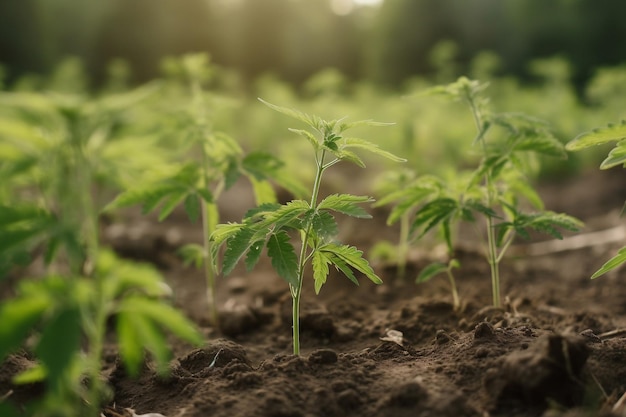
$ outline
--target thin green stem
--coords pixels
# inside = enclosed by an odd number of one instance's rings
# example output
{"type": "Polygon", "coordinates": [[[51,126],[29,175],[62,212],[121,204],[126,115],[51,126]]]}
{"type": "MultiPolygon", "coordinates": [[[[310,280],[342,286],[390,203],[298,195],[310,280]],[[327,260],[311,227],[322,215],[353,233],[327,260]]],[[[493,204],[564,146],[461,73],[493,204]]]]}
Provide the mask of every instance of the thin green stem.
{"type": "MultiPolygon", "coordinates": [[[[493,221],[492,216],[486,216],[487,235],[488,251],[487,256],[491,271],[492,293],[492,298],[494,307],[500,307],[500,285],[499,262],[501,258],[498,255],[498,251],[493,221]]],[[[481,112],[473,96],[470,93],[466,98],[470,106],[478,134],[479,139],[484,157],[487,158],[487,147],[484,137],[487,129],[483,125],[481,112]]],[[[485,175],[485,185],[487,192],[487,207],[492,207],[494,199],[493,192],[493,183],[490,170],[486,170],[485,175]]]]}
{"type": "Polygon", "coordinates": [[[453,303],[454,309],[455,311],[459,310],[460,306],[460,301],[457,288],[456,285],[454,276],[451,269],[450,264],[447,269],[447,275],[450,283],[452,295],[453,297],[453,303]]]}
{"type": "Polygon", "coordinates": [[[409,213],[407,212],[402,215],[400,219],[400,233],[398,245],[398,264],[397,277],[402,283],[406,277],[406,270],[407,260],[409,245],[409,234],[410,224],[409,213]]]}
{"type": "MultiPolygon", "coordinates": [[[[292,325],[293,355],[300,355],[300,303],[306,262],[309,258],[306,254],[308,241],[311,231],[311,226],[309,226],[304,233],[301,233],[301,246],[298,269],[297,285],[290,284],[290,290],[292,298],[292,325]]],[[[320,156],[316,158],[317,168],[309,207],[313,209],[317,206],[317,201],[320,189],[322,175],[324,171],[329,165],[324,165],[324,160],[326,155],[326,151],[322,150],[320,156]]]]}

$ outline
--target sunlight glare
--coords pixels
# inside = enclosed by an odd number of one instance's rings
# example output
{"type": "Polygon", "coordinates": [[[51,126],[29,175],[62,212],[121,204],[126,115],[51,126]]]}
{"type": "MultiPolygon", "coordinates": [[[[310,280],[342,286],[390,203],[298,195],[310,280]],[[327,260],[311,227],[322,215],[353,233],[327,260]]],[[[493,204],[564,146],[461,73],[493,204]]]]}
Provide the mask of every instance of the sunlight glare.
{"type": "Polygon", "coordinates": [[[355,6],[376,6],[380,4],[383,0],[331,0],[330,3],[332,11],[336,14],[342,16],[350,14],[354,10],[355,6]]]}

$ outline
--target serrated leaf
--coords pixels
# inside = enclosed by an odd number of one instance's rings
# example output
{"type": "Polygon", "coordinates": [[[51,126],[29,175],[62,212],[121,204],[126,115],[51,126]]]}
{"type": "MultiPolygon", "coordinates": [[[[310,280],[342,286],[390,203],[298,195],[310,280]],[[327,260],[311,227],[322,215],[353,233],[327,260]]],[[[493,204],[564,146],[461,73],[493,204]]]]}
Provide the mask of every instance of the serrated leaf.
{"type": "Polygon", "coordinates": [[[326,239],[338,235],[338,226],[333,216],[329,213],[325,211],[316,211],[313,215],[311,221],[311,225],[314,231],[319,238],[326,239]]]}
{"type": "Polygon", "coordinates": [[[608,169],[618,165],[626,165],[626,139],[618,143],[615,148],[610,151],[608,157],[601,163],[600,170],[608,169]]]}
{"type": "Polygon", "coordinates": [[[416,212],[416,213],[411,226],[411,233],[420,228],[422,228],[421,237],[441,222],[452,217],[458,208],[458,204],[454,199],[443,197],[432,201],[426,204],[416,212]]]}
{"type": "Polygon", "coordinates": [[[566,144],[566,149],[569,151],[578,151],[593,146],[600,145],[611,142],[621,141],[626,139],[626,121],[622,120],[619,124],[610,124],[606,127],[593,129],[592,131],[582,133],[570,142],[566,144]]]}
{"type": "Polygon", "coordinates": [[[322,286],[326,283],[329,272],[329,266],[327,266],[333,262],[324,252],[319,251],[315,251],[313,255],[312,263],[314,280],[314,286],[316,294],[319,294],[322,286]]]}
{"type": "Polygon", "coordinates": [[[355,276],[353,271],[344,260],[340,257],[333,253],[329,253],[325,255],[330,259],[332,263],[338,271],[342,272],[346,277],[356,285],[360,285],[358,280],[355,276]]]}
{"type": "Polygon", "coordinates": [[[265,240],[260,240],[253,243],[250,247],[247,253],[245,260],[245,264],[247,271],[251,271],[258,262],[262,253],[263,248],[265,244],[265,240]]]}
{"type": "Polygon", "coordinates": [[[373,217],[357,204],[365,203],[374,201],[371,197],[363,196],[357,196],[349,194],[332,194],[323,199],[318,206],[318,210],[331,210],[354,217],[361,218],[370,218],[373,217]]]}
{"type": "Polygon", "coordinates": [[[532,151],[543,155],[560,158],[566,158],[567,156],[564,145],[557,139],[551,136],[544,136],[536,137],[532,136],[530,137],[525,137],[517,141],[514,146],[514,151],[532,151]]]}
{"type": "Polygon", "coordinates": [[[273,230],[279,230],[286,226],[296,227],[296,219],[310,210],[310,208],[307,202],[302,200],[293,200],[285,204],[278,206],[278,209],[266,213],[264,219],[254,225],[256,232],[251,239],[256,240],[263,239],[273,225],[273,230]]]}
{"type": "Polygon", "coordinates": [[[381,284],[382,280],[377,276],[367,261],[362,257],[363,253],[354,246],[331,244],[324,245],[320,250],[334,254],[348,265],[364,274],[369,279],[376,284],[381,284]]]}
{"type": "Polygon", "coordinates": [[[311,116],[307,114],[294,109],[290,108],[283,107],[272,104],[260,98],[257,99],[267,106],[281,113],[296,119],[306,124],[315,129],[320,130],[323,124],[321,119],[316,116],[311,116]]]}
{"type": "Polygon", "coordinates": [[[362,149],[396,162],[406,162],[406,159],[397,156],[387,151],[381,149],[378,145],[363,139],[351,137],[349,138],[345,138],[343,148],[348,148],[352,147],[362,149]]]}
{"type": "Polygon", "coordinates": [[[283,231],[279,231],[278,233],[272,234],[269,238],[267,243],[268,255],[271,259],[272,266],[277,272],[280,277],[287,281],[291,286],[298,286],[298,259],[293,246],[291,245],[289,235],[283,231]]]}
{"type": "Polygon", "coordinates": [[[360,167],[365,168],[366,166],[363,160],[355,153],[350,151],[344,150],[337,151],[331,151],[336,158],[340,160],[351,162],[360,167]]]}
{"type": "Polygon", "coordinates": [[[224,254],[222,269],[222,271],[225,276],[231,273],[241,258],[248,250],[252,244],[259,240],[250,241],[255,233],[255,229],[248,227],[241,227],[227,240],[227,248],[224,254]]]}
{"type": "Polygon", "coordinates": [[[591,276],[591,279],[595,279],[616,268],[620,266],[626,262],[626,247],[620,249],[616,255],[609,260],[597,271],[591,276]]]}

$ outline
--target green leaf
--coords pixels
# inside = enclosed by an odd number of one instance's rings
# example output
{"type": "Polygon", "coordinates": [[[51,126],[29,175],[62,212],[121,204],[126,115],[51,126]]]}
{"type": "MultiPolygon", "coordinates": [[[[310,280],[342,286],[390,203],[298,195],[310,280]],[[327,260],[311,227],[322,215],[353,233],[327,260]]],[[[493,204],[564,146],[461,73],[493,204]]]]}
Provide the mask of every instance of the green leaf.
{"type": "Polygon", "coordinates": [[[267,246],[268,250],[268,254],[271,259],[272,266],[277,272],[280,277],[287,281],[291,286],[298,286],[298,259],[293,246],[291,245],[289,235],[283,231],[279,231],[279,232],[271,235],[268,240],[267,246]]]}
{"type": "Polygon", "coordinates": [[[241,227],[227,242],[227,248],[224,254],[222,269],[224,275],[230,274],[243,255],[246,253],[252,244],[258,241],[258,239],[251,240],[255,233],[255,230],[249,227],[241,227]]]}
{"type": "Polygon", "coordinates": [[[608,169],[618,165],[626,165],[626,140],[622,140],[610,151],[608,157],[601,163],[600,170],[608,169]]]}
{"type": "Polygon", "coordinates": [[[365,168],[366,166],[362,159],[358,155],[353,152],[345,150],[334,151],[328,148],[327,149],[331,151],[336,158],[340,160],[351,162],[360,167],[365,168]]]}
{"type": "Polygon", "coordinates": [[[362,139],[358,138],[345,138],[343,148],[356,148],[363,149],[390,160],[397,162],[406,162],[407,160],[403,158],[397,156],[387,151],[381,149],[378,145],[362,139]]]}
{"type": "MultiPolygon", "coordinates": [[[[11,378],[11,382],[17,385],[32,384],[44,381],[47,377],[48,373],[44,365],[39,363],[30,367],[11,378]]],[[[16,413],[14,414],[8,414],[11,415],[22,415],[16,413]]],[[[0,415],[6,415],[4,414],[0,413],[0,415]]]]}
{"type": "Polygon", "coordinates": [[[178,188],[174,184],[162,183],[160,184],[154,184],[134,189],[128,190],[120,194],[102,210],[107,211],[120,208],[128,207],[139,204],[143,204],[143,210],[144,214],[152,211],[159,204],[162,199],[178,188]]]}
{"type": "Polygon", "coordinates": [[[10,353],[20,347],[20,346],[34,327],[41,319],[43,315],[49,308],[50,300],[43,293],[35,297],[22,297],[5,301],[0,307],[0,341],[0,363],[10,353]]]}
{"type": "Polygon", "coordinates": [[[191,222],[194,223],[198,220],[200,214],[201,208],[200,197],[199,199],[198,194],[188,194],[184,200],[184,208],[191,222]]]}
{"type": "Polygon", "coordinates": [[[312,263],[314,280],[314,286],[316,294],[319,294],[321,288],[326,282],[329,273],[329,269],[328,265],[332,263],[332,259],[323,252],[321,251],[315,251],[313,255],[312,263]]]}
{"type": "Polygon", "coordinates": [[[411,226],[411,233],[422,227],[422,231],[420,237],[424,235],[433,228],[443,221],[449,219],[454,215],[458,208],[458,203],[452,198],[443,197],[432,201],[426,204],[416,212],[416,213],[411,226]]]}
{"type": "Polygon", "coordinates": [[[447,265],[439,262],[435,262],[430,264],[423,269],[422,269],[420,273],[416,279],[416,283],[422,283],[428,281],[437,275],[447,271],[448,267],[447,265]]]}
{"type": "Polygon", "coordinates": [[[349,194],[332,194],[323,199],[318,206],[318,210],[331,210],[345,214],[353,217],[362,218],[371,218],[371,215],[365,211],[362,207],[358,206],[357,204],[365,203],[374,201],[371,197],[361,196],[357,196],[349,194]]]}
{"type": "Polygon", "coordinates": [[[578,151],[593,146],[600,145],[611,142],[621,141],[626,139],[626,121],[624,120],[617,124],[609,124],[607,127],[599,128],[581,134],[565,145],[568,151],[578,151]]]}
{"type": "Polygon", "coordinates": [[[377,276],[369,264],[368,261],[362,258],[363,252],[359,250],[354,246],[342,245],[332,243],[324,246],[319,249],[320,250],[331,253],[343,261],[348,265],[364,274],[369,279],[376,284],[381,284],[382,280],[377,276]]]}
{"type": "Polygon", "coordinates": [[[245,261],[246,270],[251,271],[258,262],[262,253],[263,248],[265,244],[265,240],[260,240],[253,243],[250,247],[247,253],[245,261]]]}
{"type": "Polygon", "coordinates": [[[183,264],[186,266],[193,264],[197,268],[201,268],[204,261],[204,248],[197,244],[187,244],[178,250],[178,253],[182,256],[183,260],[183,264]]]}
{"type": "Polygon", "coordinates": [[[285,226],[297,227],[296,219],[310,210],[309,204],[303,200],[294,200],[282,205],[278,206],[278,209],[265,213],[265,218],[254,225],[256,232],[252,237],[254,241],[262,239],[269,233],[272,226],[274,230],[279,230],[285,226]]]}
{"type": "Polygon", "coordinates": [[[253,188],[256,204],[259,205],[270,203],[275,203],[277,200],[275,191],[271,184],[267,181],[263,180],[259,180],[254,177],[251,177],[250,180],[253,188]]]}
{"type": "Polygon", "coordinates": [[[313,128],[317,130],[321,130],[323,126],[323,121],[319,117],[315,116],[311,116],[307,114],[294,109],[282,107],[272,104],[260,98],[258,98],[259,101],[271,108],[281,113],[303,122],[313,128]]]}
{"type": "Polygon", "coordinates": [[[281,168],[284,167],[284,163],[273,155],[266,152],[251,152],[243,159],[242,164],[243,169],[250,175],[260,181],[270,178],[276,175],[281,168]]]}
{"type": "Polygon", "coordinates": [[[169,216],[178,205],[185,200],[188,195],[188,190],[177,190],[166,197],[166,199],[160,212],[158,218],[159,221],[162,221],[169,216]]]}
{"type": "Polygon", "coordinates": [[[540,137],[531,136],[529,137],[525,137],[517,141],[514,146],[514,150],[519,151],[532,151],[543,155],[565,159],[567,156],[564,145],[559,140],[552,136],[538,136],[540,137]]]}
{"type": "Polygon", "coordinates": [[[37,356],[45,366],[49,382],[58,387],[58,384],[64,384],[61,380],[63,375],[76,355],[80,353],[80,342],[82,337],[81,320],[81,315],[79,309],[70,307],[62,310],[56,314],[49,320],[47,320],[40,339],[35,349],[37,356]]]}
{"type": "Polygon", "coordinates": [[[140,324],[135,322],[135,314],[127,311],[122,311],[116,315],[116,326],[118,342],[119,342],[120,355],[125,366],[131,377],[137,377],[140,371],[143,362],[144,352],[143,354],[144,344],[136,330],[136,326],[140,324]]]}
{"type": "Polygon", "coordinates": [[[338,234],[338,226],[333,216],[329,213],[325,211],[316,211],[313,215],[311,221],[311,225],[313,229],[317,236],[323,239],[330,238],[338,234]]]}
{"type": "Polygon", "coordinates": [[[626,262],[626,247],[619,249],[617,254],[608,261],[597,271],[591,276],[591,279],[595,279],[608,272],[620,266],[626,262]]]}

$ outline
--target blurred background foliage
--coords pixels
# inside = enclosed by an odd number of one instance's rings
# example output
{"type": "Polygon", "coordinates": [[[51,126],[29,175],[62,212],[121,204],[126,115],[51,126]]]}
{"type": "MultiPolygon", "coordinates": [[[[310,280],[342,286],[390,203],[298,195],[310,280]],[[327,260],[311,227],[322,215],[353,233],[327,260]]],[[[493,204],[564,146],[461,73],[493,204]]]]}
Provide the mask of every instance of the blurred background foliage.
{"type": "Polygon", "coordinates": [[[110,63],[115,59],[127,61],[134,82],[142,82],[159,75],[160,63],[164,57],[191,52],[208,52],[217,65],[236,70],[244,80],[249,81],[269,72],[288,82],[300,85],[323,68],[334,67],[351,80],[369,80],[396,88],[415,75],[445,75],[449,78],[468,73],[474,64],[531,82],[536,75],[528,65],[529,60],[559,55],[571,64],[571,77],[578,90],[592,77],[597,67],[616,65],[624,61],[626,51],[623,47],[626,31],[623,18],[626,14],[626,3],[618,0],[390,0],[363,5],[364,0],[19,0],[3,0],[0,4],[0,59],[6,67],[6,75],[11,81],[27,73],[46,74],[68,55],[81,57],[95,83],[103,83],[110,63]]]}
{"type": "MultiPolygon", "coordinates": [[[[190,104],[189,92],[180,65],[181,55],[198,52],[209,57],[205,82],[212,128],[230,133],[246,150],[263,149],[278,155],[292,170],[306,177],[301,161],[308,159],[307,146],[286,129],[295,122],[269,111],[256,100],[257,96],[282,106],[292,107],[329,119],[347,116],[352,120],[368,118],[396,123],[395,127],[363,131],[363,136],[408,159],[410,167],[424,174],[472,164],[471,115],[460,105],[420,94],[431,85],[451,82],[461,75],[490,82],[489,94],[494,112],[515,111],[545,119],[563,142],[589,129],[626,118],[624,100],[626,89],[626,26],[621,23],[626,15],[626,2],[617,0],[152,0],[4,0],[0,2],[0,91],[62,92],[68,94],[103,95],[122,92],[155,80],[161,86],[150,101],[127,112],[128,135],[152,137],[159,143],[172,143],[183,127],[177,115],[190,104]]],[[[554,174],[578,171],[586,162],[594,165],[606,150],[571,155],[567,162],[550,162],[543,171],[554,174]]],[[[0,119],[7,119],[10,113],[0,108],[0,119]]]]}

